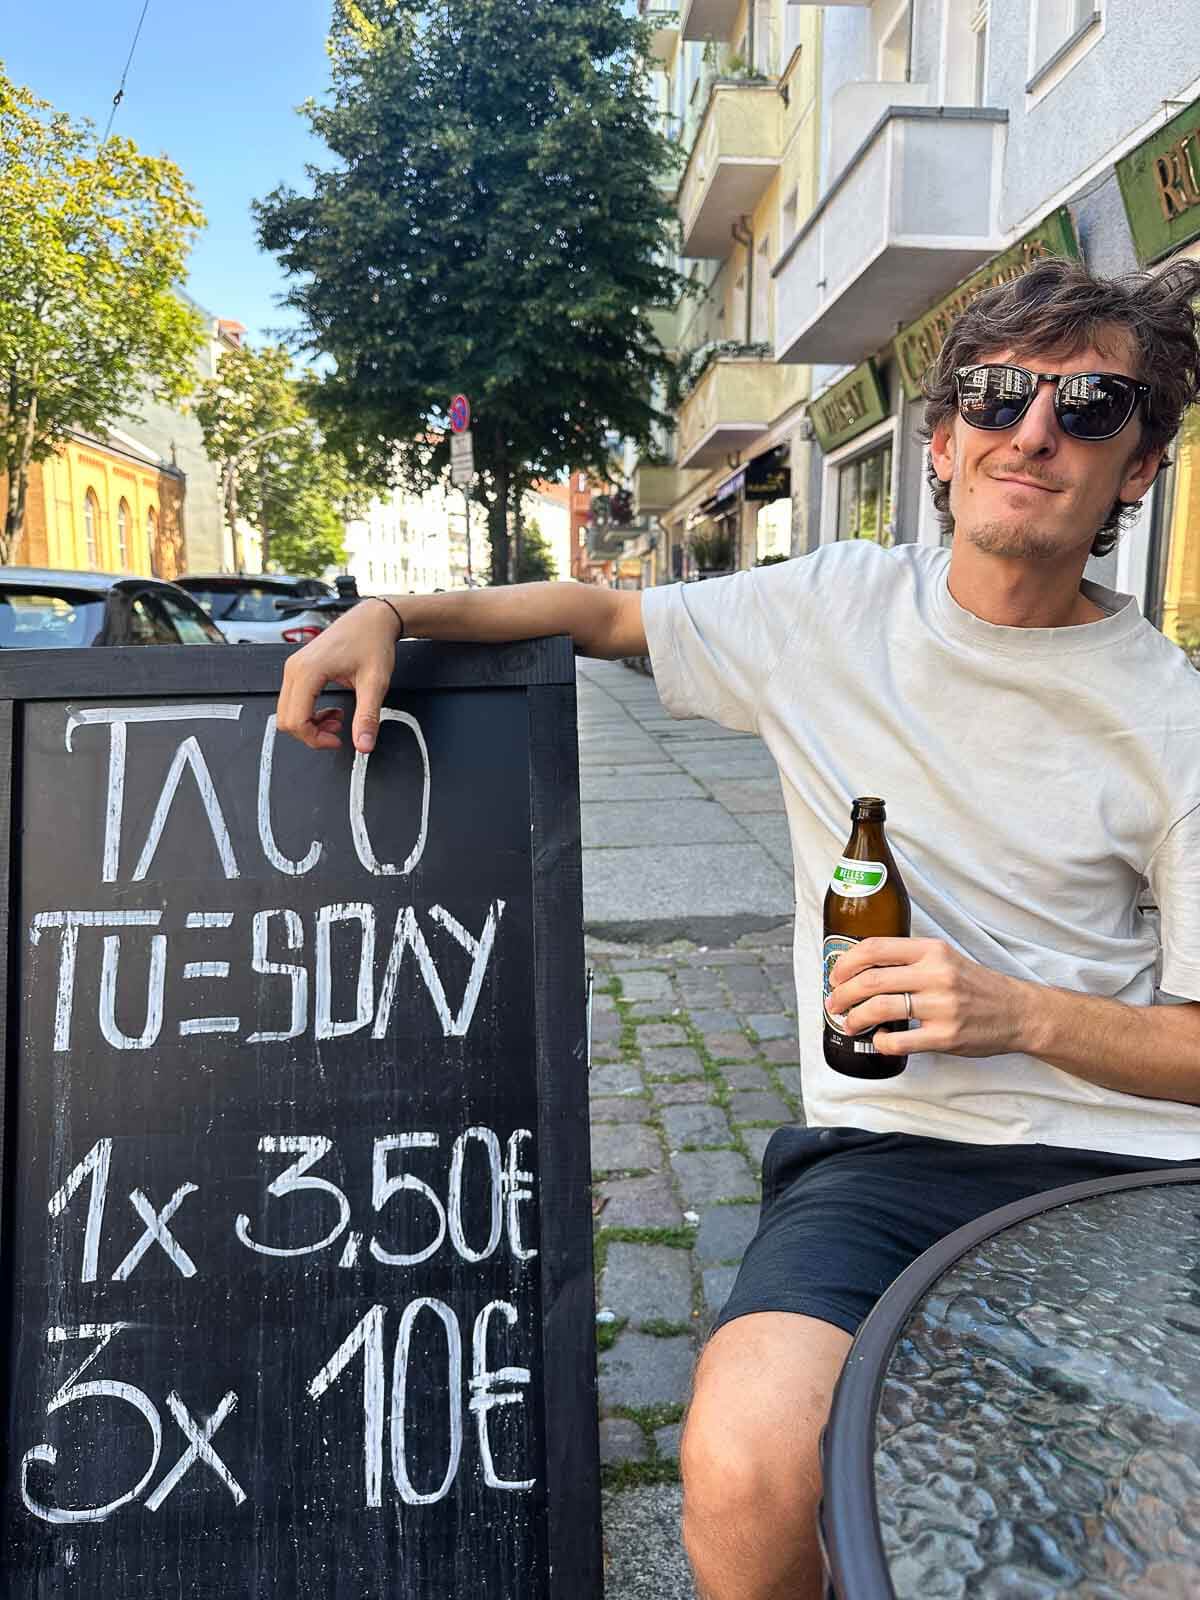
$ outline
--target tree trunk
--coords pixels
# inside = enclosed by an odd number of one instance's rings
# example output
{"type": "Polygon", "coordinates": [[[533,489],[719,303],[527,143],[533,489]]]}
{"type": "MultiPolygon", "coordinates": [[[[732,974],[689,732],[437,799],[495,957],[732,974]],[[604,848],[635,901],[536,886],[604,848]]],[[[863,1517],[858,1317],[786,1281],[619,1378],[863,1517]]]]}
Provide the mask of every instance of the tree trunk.
{"type": "Polygon", "coordinates": [[[524,539],[524,507],[523,503],[524,485],[519,483],[516,488],[514,515],[514,534],[511,554],[512,582],[516,583],[521,582],[522,562],[524,539]]]}
{"type": "Polygon", "coordinates": [[[28,407],[16,456],[8,463],[8,491],[3,536],[0,542],[0,564],[11,565],[19,547],[24,530],[29,475],[35,437],[38,405],[36,387],[37,374],[36,368],[32,379],[34,387],[28,407]]]}
{"type": "Polygon", "coordinates": [[[496,491],[495,498],[489,509],[489,531],[491,539],[492,572],[491,579],[493,585],[503,585],[509,583],[510,543],[508,530],[509,480],[509,469],[504,447],[505,443],[502,435],[497,435],[497,463],[493,474],[496,491]]]}

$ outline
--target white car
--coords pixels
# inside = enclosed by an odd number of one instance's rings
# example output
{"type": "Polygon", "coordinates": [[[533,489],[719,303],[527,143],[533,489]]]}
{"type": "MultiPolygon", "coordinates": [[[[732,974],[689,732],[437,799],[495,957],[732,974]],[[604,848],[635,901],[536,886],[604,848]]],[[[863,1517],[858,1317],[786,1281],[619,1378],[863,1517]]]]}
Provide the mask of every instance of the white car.
{"type": "Polygon", "coordinates": [[[317,635],[333,620],[334,612],[303,608],[304,600],[329,600],[335,591],[319,579],[281,575],[184,574],[175,582],[192,596],[232,643],[304,644],[317,635]]]}

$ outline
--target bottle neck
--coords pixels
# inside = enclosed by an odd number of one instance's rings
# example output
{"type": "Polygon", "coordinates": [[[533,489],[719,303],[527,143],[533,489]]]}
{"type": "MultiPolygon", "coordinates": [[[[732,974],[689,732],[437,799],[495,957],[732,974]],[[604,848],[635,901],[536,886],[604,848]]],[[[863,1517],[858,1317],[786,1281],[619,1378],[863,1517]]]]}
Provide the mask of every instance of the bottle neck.
{"type": "Polygon", "coordinates": [[[855,824],[846,848],[845,854],[848,859],[878,859],[887,849],[884,823],[880,820],[863,820],[855,824]]]}

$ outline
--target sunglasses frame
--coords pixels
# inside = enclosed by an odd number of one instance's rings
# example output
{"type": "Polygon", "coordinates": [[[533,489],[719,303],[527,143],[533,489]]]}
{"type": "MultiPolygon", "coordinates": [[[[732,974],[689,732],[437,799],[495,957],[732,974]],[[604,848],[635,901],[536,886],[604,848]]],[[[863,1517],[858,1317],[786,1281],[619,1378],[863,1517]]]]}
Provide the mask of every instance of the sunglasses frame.
{"type": "Polygon", "coordinates": [[[1036,372],[1012,362],[977,362],[956,369],[954,373],[958,414],[967,425],[982,431],[1003,431],[1017,425],[1028,412],[1043,382],[1055,383],[1054,413],[1059,427],[1066,437],[1081,443],[1105,442],[1115,437],[1127,426],[1139,404],[1147,399],[1151,391],[1149,385],[1140,383],[1124,374],[1101,372],[1063,374],[1036,372]],[[1081,435],[1072,433],[1063,426],[1061,413],[1063,385],[1080,377],[1114,380],[1131,388],[1132,395],[1127,413],[1115,429],[1105,434],[1081,435]],[[1006,423],[983,423],[967,417],[964,411],[962,384],[966,375],[980,370],[997,371],[1009,370],[1021,373],[1031,381],[1032,387],[1018,414],[1006,423]]]}

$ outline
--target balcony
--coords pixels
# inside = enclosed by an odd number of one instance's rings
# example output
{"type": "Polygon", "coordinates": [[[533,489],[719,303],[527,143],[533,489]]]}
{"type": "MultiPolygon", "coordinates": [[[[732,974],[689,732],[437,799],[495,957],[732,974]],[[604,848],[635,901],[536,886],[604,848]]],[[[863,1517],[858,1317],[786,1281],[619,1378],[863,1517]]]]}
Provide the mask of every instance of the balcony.
{"type": "Polygon", "coordinates": [[[996,223],[1007,112],[989,109],[971,110],[890,106],[861,143],[776,264],[776,360],[783,362],[855,365],[887,344],[899,325],[911,321],[1004,246],[996,223]]]}
{"type": "Polygon", "coordinates": [[[683,0],[681,23],[681,35],[684,40],[703,42],[710,39],[721,41],[728,40],[736,23],[741,7],[740,0],[683,0]]]}
{"type": "Polygon", "coordinates": [[[654,29],[651,44],[651,58],[664,67],[671,63],[680,42],[679,14],[677,7],[660,4],[657,0],[641,0],[640,9],[643,20],[654,29]]]}
{"type": "Polygon", "coordinates": [[[679,408],[677,419],[677,467],[682,470],[709,469],[726,464],[729,458],[748,448],[767,431],[784,406],[786,394],[798,376],[759,356],[721,356],[712,361],[679,408]]]}
{"type": "Polygon", "coordinates": [[[678,208],[683,234],[682,254],[686,257],[724,259],[732,249],[731,226],[740,218],[754,211],[780,166],[780,98],[773,82],[715,81],[679,189],[678,208]]]}
{"type": "Polygon", "coordinates": [[[651,464],[644,461],[639,461],[633,477],[633,501],[635,518],[645,515],[656,516],[669,508],[680,495],[679,472],[674,465],[651,464]]]}

